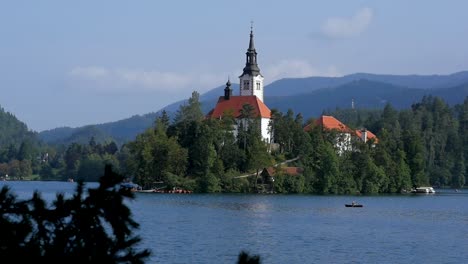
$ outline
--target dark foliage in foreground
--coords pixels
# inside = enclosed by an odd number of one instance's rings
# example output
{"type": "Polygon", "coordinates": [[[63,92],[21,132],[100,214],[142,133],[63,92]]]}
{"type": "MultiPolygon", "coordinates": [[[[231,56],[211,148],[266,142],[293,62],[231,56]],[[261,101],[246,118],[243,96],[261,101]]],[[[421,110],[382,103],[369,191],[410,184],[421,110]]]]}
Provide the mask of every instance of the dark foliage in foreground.
{"type": "Polygon", "coordinates": [[[258,255],[250,256],[247,252],[243,251],[239,254],[237,264],[260,264],[260,258],[258,255]]]}
{"type": "Polygon", "coordinates": [[[110,166],[106,166],[105,173],[100,179],[99,186],[94,189],[88,189],[88,194],[84,195],[84,184],[79,181],[75,194],[70,198],[65,198],[63,194],[57,194],[56,199],[52,202],[52,206],[48,206],[46,202],[37,191],[30,200],[18,200],[8,187],[3,187],[0,192],[0,258],[4,264],[9,260],[13,263],[27,263],[32,260],[37,261],[47,261],[67,263],[144,263],[144,259],[151,255],[149,250],[138,251],[135,247],[141,239],[137,236],[132,235],[132,231],[140,226],[131,217],[131,210],[122,202],[126,198],[133,198],[131,191],[120,187],[123,177],[113,172],[110,166]]]}

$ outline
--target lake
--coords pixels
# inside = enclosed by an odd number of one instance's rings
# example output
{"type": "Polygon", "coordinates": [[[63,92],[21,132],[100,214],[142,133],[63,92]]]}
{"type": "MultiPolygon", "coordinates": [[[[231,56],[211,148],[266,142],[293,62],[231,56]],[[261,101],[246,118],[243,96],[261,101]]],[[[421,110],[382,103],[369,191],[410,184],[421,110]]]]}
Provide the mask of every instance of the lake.
{"type": "MultiPolygon", "coordinates": [[[[261,256],[262,263],[438,263],[465,263],[468,259],[468,190],[459,191],[436,189],[437,194],[419,194],[364,196],[273,195],[183,194],[171,194],[137,193],[136,199],[128,202],[136,220],[141,226],[137,232],[143,239],[141,246],[153,250],[149,263],[235,263],[241,249],[261,256]],[[361,208],[347,208],[343,205],[354,200],[365,206],[361,208]]],[[[33,191],[37,189],[48,199],[53,199],[56,192],[73,193],[76,184],[65,182],[1,182],[0,186],[7,183],[20,198],[30,198],[33,191]]]]}

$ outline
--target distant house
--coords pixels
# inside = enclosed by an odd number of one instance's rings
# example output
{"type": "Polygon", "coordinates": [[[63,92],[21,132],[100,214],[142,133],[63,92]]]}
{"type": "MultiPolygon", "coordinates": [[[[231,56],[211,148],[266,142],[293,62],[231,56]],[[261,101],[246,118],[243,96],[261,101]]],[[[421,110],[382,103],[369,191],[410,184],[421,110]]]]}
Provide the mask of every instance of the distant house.
{"type": "Polygon", "coordinates": [[[351,129],[333,116],[323,115],[314,122],[304,127],[304,131],[310,131],[313,126],[318,126],[325,130],[330,131],[335,131],[339,134],[335,140],[335,146],[339,154],[341,154],[345,151],[348,151],[352,149],[351,142],[353,138],[360,140],[365,143],[372,139],[374,144],[378,143],[378,139],[376,135],[364,128],[363,129],[355,130],[351,129]]]}
{"type": "Polygon", "coordinates": [[[368,130],[364,128],[360,130],[355,130],[355,133],[358,138],[359,138],[365,143],[370,140],[373,140],[373,143],[376,144],[378,143],[378,139],[375,134],[374,134],[370,131],[368,131],[368,130]]]}
{"type": "Polygon", "coordinates": [[[268,167],[263,169],[260,175],[262,176],[258,179],[258,184],[262,184],[264,192],[272,192],[274,191],[274,187],[275,177],[279,175],[296,176],[302,174],[304,171],[304,169],[300,167],[268,167]]]}
{"type": "Polygon", "coordinates": [[[241,116],[241,111],[247,103],[252,109],[252,118],[260,118],[260,131],[264,142],[271,143],[273,140],[273,136],[271,130],[269,127],[271,120],[271,110],[267,107],[263,101],[264,95],[264,79],[260,72],[257,62],[257,53],[254,45],[253,32],[251,29],[249,47],[246,53],[246,63],[242,74],[239,76],[240,86],[239,96],[232,96],[231,84],[229,79],[224,90],[224,96],[220,96],[216,105],[213,110],[208,113],[208,117],[211,118],[222,119],[227,113],[236,119],[236,123],[233,130],[236,137],[241,123],[247,121],[241,116]]]}
{"type": "Polygon", "coordinates": [[[294,176],[302,174],[304,171],[304,169],[300,167],[267,167],[269,168],[264,168],[261,173],[262,177],[273,177],[279,174],[294,176]]]}

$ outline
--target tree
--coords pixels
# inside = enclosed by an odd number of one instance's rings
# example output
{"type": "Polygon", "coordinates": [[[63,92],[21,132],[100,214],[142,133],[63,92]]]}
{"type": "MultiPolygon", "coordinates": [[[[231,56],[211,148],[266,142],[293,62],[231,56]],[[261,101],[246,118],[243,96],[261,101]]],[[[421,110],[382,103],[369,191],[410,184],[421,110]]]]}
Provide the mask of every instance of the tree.
{"type": "Polygon", "coordinates": [[[77,143],[72,143],[67,149],[65,153],[64,159],[66,166],[67,171],[71,174],[78,169],[77,166],[78,165],[77,161],[79,161],[83,156],[85,152],[85,147],[77,143]]]}
{"type": "Polygon", "coordinates": [[[39,175],[41,180],[49,180],[54,178],[55,176],[55,175],[52,168],[49,164],[50,163],[45,163],[44,165],[43,163],[41,170],[39,171],[39,175]]]}
{"type": "Polygon", "coordinates": [[[247,253],[248,252],[242,251],[241,252],[238,257],[238,261],[237,264],[260,264],[260,256],[256,255],[252,256],[247,253]]]}
{"type": "Polygon", "coordinates": [[[9,167],[9,173],[7,174],[11,175],[9,176],[17,179],[20,179],[22,175],[21,170],[20,163],[21,162],[15,159],[13,160],[11,160],[8,165],[9,167]]]}
{"type": "Polygon", "coordinates": [[[247,165],[249,170],[255,170],[256,174],[255,181],[255,189],[259,177],[259,173],[262,169],[271,165],[270,155],[268,154],[267,147],[263,141],[258,137],[252,140],[250,145],[247,151],[247,165]]]}
{"type": "Polygon", "coordinates": [[[188,100],[188,104],[185,104],[181,105],[177,113],[175,118],[174,123],[181,123],[193,121],[197,122],[201,122],[202,121],[204,117],[203,113],[201,109],[201,104],[199,98],[200,96],[198,92],[194,91],[193,91],[191,96],[188,100]]]}
{"type": "Polygon", "coordinates": [[[247,142],[248,132],[249,129],[254,129],[252,124],[254,117],[254,110],[255,110],[253,106],[247,103],[245,103],[240,110],[240,120],[238,126],[238,140],[241,144],[242,150],[246,150],[247,146],[247,142]]]}
{"type": "Polygon", "coordinates": [[[207,175],[210,171],[214,164],[217,155],[214,144],[216,133],[215,128],[211,126],[205,122],[202,122],[199,127],[199,134],[194,140],[189,150],[189,157],[191,165],[189,169],[189,174],[193,175],[198,177],[207,175]]]}
{"type": "Polygon", "coordinates": [[[104,146],[104,152],[111,155],[114,155],[118,150],[117,144],[113,141],[111,142],[110,142],[104,146]]]}
{"type": "Polygon", "coordinates": [[[408,163],[411,171],[412,181],[413,185],[419,186],[428,184],[428,178],[424,171],[425,166],[424,159],[424,148],[420,138],[416,131],[406,131],[404,134],[405,151],[407,154],[408,163]]]}
{"type": "Polygon", "coordinates": [[[26,159],[21,161],[20,162],[20,176],[23,177],[27,177],[32,175],[32,172],[31,161],[26,159]]]}
{"type": "Polygon", "coordinates": [[[452,187],[459,188],[463,187],[466,181],[465,180],[465,170],[466,172],[463,155],[462,152],[459,157],[456,161],[455,165],[452,172],[452,187]]]}
{"type": "Polygon", "coordinates": [[[160,125],[164,127],[164,131],[165,130],[169,127],[170,123],[170,119],[166,111],[167,110],[163,110],[161,113],[160,117],[156,120],[160,120],[160,125]]]}
{"type": "Polygon", "coordinates": [[[338,163],[338,158],[335,150],[332,145],[328,142],[324,142],[318,146],[319,160],[317,175],[318,179],[316,189],[319,192],[324,194],[331,193],[337,193],[336,186],[336,178],[339,172],[338,163]]]}
{"type": "Polygon", "coordinates": [[[219,178],[217,177],[212,173],[208,173],[199,177],[199,183],[198,181],[199,190],[200,192],[205,193],[210,193],[221,192],[221,182],[219,178]]]}
{"type": "Polygon", "coordinates": [[[36,261],[72,263],[142,263],[150,254],[149,249],[137,250],[136,245],[140,242],[140,238],[131,233],[140,226],[131,217],[131,212],[124,202],[124,199],[134,199],[133,193],[128,189],[119,187],[123,177],[113,172],[110,166],[106,166],[104,175],[100,179],[98,188],[88,190],[88,195],[84,194],[84,183],[80,181],[72,198],[65,198],[64,194],[57,194],[52,206],[48,207],[46,202],[37,191],[30,200],[18,201],[8,187],[4,186],[0,192],[0,257],[4,260],[13,260],[17,263],[28,263],[32,260],[36,261]]]}
{"type": "Polygon", "coordinates": [[[130,175],[135,177],[135,182],[141,185],[141,186],[151,188],[154,182],[164,181],[166,177],[169,173],[181,176],[185,173],[187,166],[187,150],[181,147],[175,137],[168,137],[163,129],[157,129],[155,132],[152,128],[148,130],[137,136],[136,140],[127,144],[129,155],[128,154],[126,164],[131,166],[132,170],[130,175]]]}
{"type": "Polygon", "coordinates": [[[30,140],[26,140],[21,143],[18,153],[18,160],[22,161],[23,160],[31,160],[34,154],[33,152],[34,152],[32,143],[30,140]]]}
{"type": "Polygon", "coordinates": [[[95,154],[91,154],[82,160],[79,165],[77,172],[76,178],[82,180],[86,182],[93,182],[98,181],[99,177],[101,176],[101,172],[105,166],[102,159],[99,155],[95,154]]]}

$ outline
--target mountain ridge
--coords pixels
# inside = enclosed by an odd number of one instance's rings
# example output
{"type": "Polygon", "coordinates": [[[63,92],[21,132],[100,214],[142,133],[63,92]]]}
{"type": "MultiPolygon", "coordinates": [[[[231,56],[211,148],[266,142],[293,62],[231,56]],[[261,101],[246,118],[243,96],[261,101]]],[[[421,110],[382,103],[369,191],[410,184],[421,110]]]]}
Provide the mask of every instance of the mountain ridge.
{"type": "MultiPolygon", "coordinates": [[[[302,113],[304,117],[312,115],[319,115],[323,110],[338,107],[351,107],[351,102],[353,98],[357,107],[382,107],[386,102],[395,103],[395,108],[409,107],[412,101],[416,101],[424,95],[432,94],[443,98],[447,97],[452,104],[457,102],[467,94],[465,90],[460,93],[457,89],[464,88],[464,84],[468,84],[468,71],[462,71],[446,75],[435,74],[431,75],[396,75],[384,74],[356,73],[339,77],[323,77],[285,78],[275,81],[265,87],[265,101],[271,109],[275,108],[281,111],[287,111],[287,108],[292,108],[295,113],[302,113]],[[350,93],[345,89],[354,89],[355,93],[350,93]],[[385,93],[386,89],[393,92],[385,93]],[[312,108],[310,102],[315,102],[312,108]],[[321,111],[316,110],[321,107],[321,111]]],[[[155,119],[163,110],[173,117],[181,105],[188,101],[181,100],[170,104],[157,111],[111,122],[93,125],[95,129],[103,130],[102,132],[123,143],[134,138],[137,134],[142,132],[153,124],[155,119]]],[[[67,142],[66,138],[72,138],[73,133],[86,126],[74,128],[57,128],[40,132],[39,136],[45,141],[50,143],[59,142],[67,142]]],[[[199,95],[203,112],[206,113],[214,107],[218,98],[224,94],[224,84],[199,95]]],[[[234,82],[231,86],[235,94],[239,89],[239,85],[234,82]]]]}

